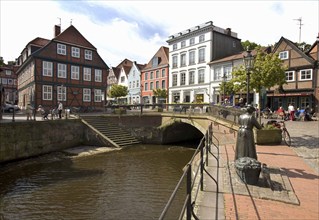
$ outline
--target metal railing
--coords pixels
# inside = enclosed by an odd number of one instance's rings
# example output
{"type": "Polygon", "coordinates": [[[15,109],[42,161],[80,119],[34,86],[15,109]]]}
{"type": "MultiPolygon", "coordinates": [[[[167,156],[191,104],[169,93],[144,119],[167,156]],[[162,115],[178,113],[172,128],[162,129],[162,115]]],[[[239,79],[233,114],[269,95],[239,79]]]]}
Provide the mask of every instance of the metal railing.
{"type": "Polygon", "coordinates": [[[170,197],[166,205],[159,218],[159,220],[163,220],[166,216],[173,203],[178,191],[182,187],[182,183],[186,180],[186,196],[178,219],[186,218],[186,220],[190,220],[193,216],[195,219],[199,219],[194,212],[194,208],[199,190],[204,191],[204,171],[216,183],[218,191],[218,183],[217,179],[210,175],[207,171],[205,167],[208,166],[208,159],[209,155],[213,155],[217,160],[217,170],[219,166],[219,156],[214,155],[213,154],[210,147],[215,146],[218,150],[218,141],[217,145],[213,143],[212,138],[214,138],[212,129],[212,125],[211,123],[204,136],[201,140],[194,154],[191,159],[187,164],[184,169],[184,171],[180,179],[170,197]],[[197,167],[195,162],[198,158],[199,164],[197,167]],[[196,180],[198,181],[198,185],[195,184],[196,180]],[[193,172],[193,177],[191,176],[193,172]],[[194,195],[191,194],[194,192],[194,195]],[[199,178],[199,180],[196,179],[199,178]]]}

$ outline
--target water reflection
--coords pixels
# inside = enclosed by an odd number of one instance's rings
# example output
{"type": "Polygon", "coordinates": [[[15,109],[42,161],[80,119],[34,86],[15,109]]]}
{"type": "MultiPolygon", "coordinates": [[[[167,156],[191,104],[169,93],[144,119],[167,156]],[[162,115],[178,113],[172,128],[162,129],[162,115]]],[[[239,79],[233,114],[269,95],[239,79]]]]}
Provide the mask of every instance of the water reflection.
{"type": "MultiPolygon", "coordinates": [[[[157,219],[161,212],[182,173],[182,169],[190,159],[195,149],[177,146],[137,145],[122,150],[78,158],[71,158],[59,153],[52,154],[6,166],[0,168],[0,212],[4,219],[29,219],[33,220],[42,219],[134,219],[157,219]]],[[[178,200],[182,201],[185,195],[182,191],[178,200]]]]}

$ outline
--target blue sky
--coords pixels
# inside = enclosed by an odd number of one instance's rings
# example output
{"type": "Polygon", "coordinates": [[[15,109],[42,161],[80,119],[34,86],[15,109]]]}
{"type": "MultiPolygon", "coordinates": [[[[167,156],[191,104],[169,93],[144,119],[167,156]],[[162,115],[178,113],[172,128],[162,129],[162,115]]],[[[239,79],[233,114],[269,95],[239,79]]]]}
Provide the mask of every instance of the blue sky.
{"type": "Polygon", "coordinates": [[[311,44],[315,42],[319,29],[319,0],[289,1],[271,1],[267,0],[261,1],[241,1],[237,0],[215,1],[171,1],[167,0],[157,1],[153,0],[145,1],[120,1],[100,0],[82,1],[78,0],[66,1],[38,1],[0,0],[0,54],[6,62],[17,58],[27,43],[37,37],[53,39],[53,26],[61,22],[62,31],[72,23],[97,49],[99,54],[109,66],[116,66],[125,58],[142,64],[148,62],[161,46],[168,46],[166,42],[169,36],[208,21],[213,21],[214,25],[223,28],[231,28],[242,41],[249,40],[265,46],[276,43],[282,36],[294,42],[299,42],[299,28],[297,19],[302,18],[301,41],[311,44]]]}

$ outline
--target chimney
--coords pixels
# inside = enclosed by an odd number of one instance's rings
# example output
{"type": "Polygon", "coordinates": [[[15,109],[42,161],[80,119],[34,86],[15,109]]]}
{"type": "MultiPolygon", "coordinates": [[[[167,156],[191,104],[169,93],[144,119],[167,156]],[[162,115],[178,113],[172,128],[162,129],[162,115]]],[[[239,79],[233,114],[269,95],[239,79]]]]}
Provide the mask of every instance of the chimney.
{"type": "Polygon", "coordinates": [[[61,29],[60,25],[55,25],[54,28],[54,37],[56,37],[61,33],[61,29]]]}
{"type": "Polygon", "coordinates": [[[231,35],[231,28],[226,28],[226,33],[227,35],[231,35]]]}

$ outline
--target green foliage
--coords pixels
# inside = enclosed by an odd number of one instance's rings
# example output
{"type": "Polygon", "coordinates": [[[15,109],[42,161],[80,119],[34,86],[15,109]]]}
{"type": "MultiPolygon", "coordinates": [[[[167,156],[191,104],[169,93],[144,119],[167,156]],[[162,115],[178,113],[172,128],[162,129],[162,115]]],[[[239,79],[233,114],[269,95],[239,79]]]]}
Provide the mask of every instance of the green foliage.
{"type": "Polygon", "coordinates": [[[303,42],[299,43],[295,43],[298,48],[302,51],[304,52],[310,49],[311,47],[311,45],[306,43],[307,42],[303,42]]]}
{"type": "Polygon", "coordinates": [[[113,85],[109,91],[108,92],[108,96],[112,98],[117,98],[127,96],[128,92],[128,88],[126,86],[120,85],[113,85]]]}
{"type": "Polygon", "coordinates": [[[241,42],[242,46],[246,51],[248,47],[250,51],[251,50],[252,50],[258,47],[259,46],[261,46],[253,42],[251,42],[247,40],[243,42],[241,42]]]}
{"type": "Polygon", "coordinates": [[[153,92],[154,96],[162,98],[167,98],[167,90],[165,89],[153,89],[153,92]]]}

